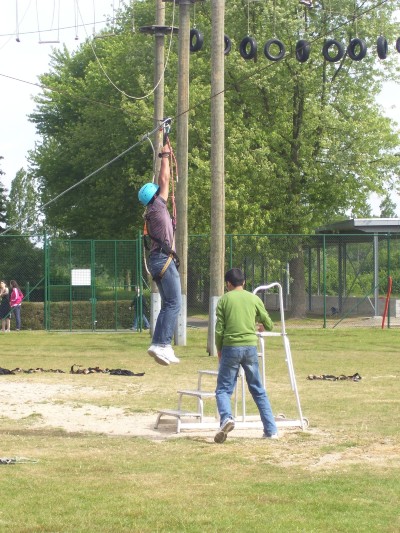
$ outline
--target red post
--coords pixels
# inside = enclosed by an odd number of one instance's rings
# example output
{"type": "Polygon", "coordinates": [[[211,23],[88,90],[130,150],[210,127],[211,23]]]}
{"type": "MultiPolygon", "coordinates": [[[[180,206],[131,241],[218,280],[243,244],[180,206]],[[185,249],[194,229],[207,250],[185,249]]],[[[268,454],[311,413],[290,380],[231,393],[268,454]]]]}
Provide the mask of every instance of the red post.
{"type": "Polygon", "coordinates": [[[388,287],[387,294],[386,298],[384,311],[382,319],[382,329],[384,329],[384,325],[387,314],[390,298],[391,293],[392,289],[392,278],[390,275],[388,278],[388,287]]]}

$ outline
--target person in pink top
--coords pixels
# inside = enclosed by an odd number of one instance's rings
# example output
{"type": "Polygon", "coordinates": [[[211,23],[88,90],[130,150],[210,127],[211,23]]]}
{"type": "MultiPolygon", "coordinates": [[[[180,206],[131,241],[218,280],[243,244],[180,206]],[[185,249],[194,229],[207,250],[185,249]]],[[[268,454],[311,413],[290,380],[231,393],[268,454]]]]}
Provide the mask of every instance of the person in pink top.
{"type": "Polygon", "coordinates": [[[16,323],[16,330],[20,332],[21,324],[21,303],[24,297],[24,296],[18,284],[15,280],[11,280],[10,283],[11,290],[10,301],[11,310],[15,317],[16,323]]]}

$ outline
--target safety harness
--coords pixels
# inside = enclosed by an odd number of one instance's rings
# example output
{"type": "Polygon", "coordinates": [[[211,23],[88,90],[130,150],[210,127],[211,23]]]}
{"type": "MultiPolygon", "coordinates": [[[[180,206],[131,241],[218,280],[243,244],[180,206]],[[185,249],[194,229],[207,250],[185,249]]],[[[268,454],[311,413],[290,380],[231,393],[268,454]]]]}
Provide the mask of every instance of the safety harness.
{"type": "Polygon", "coordinates": [[[160,129],[163,133],[163,146],[167,145],[170,151],[157,154],[160,158],[167,157],[170,159],[170,175],[171,191],[170,195],[171,200],[172,214],[173,241],[171,246],[150,234],[148,230],[146,215],[147,209],[144,215],[145,220],[143,233],[144,237],[144,244],[146,249],[150,251],[150,247],[146,237],[148,237],[158,244],[160,250],[169,256],[167,260],[159,274],[153,276],[153,280],[157,281],[161,280],[172,261],[174,261],[177,269],[179,268],[180,264],[179,257],[173,249],[175,242],[176,220],[176,206],[174,180],[174,166],[176,170],[176,181],[178,181],[177,161],[168,135],[170,131],[171,123],[171,119],[163,120],[163,123],[160,129]]]}

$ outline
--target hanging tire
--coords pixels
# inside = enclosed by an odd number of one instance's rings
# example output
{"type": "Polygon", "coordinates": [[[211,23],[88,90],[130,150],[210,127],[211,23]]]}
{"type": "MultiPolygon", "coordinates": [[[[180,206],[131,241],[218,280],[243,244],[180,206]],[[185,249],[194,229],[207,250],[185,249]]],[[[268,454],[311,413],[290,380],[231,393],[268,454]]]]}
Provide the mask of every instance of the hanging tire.
{"type": "Polygon", "coordinates": [[[347,52],[350,58],[355,61],[359,61],[363,59],[365,56],[367,51],[367,47],[365,41],[359,38],[353,38],[350,42],[347,49],[347,52]],[[357,48],[359,48],[359,49],[357,53],[357,48]]]}
{"type": "Polygon", "coordinates": [[[398,38],[397,38],[395,47],[396,47],[397,52],[400,53],[400,37],[398,38]]]}
{"type": "Polygon", "coordinates": [[[225,43],[224,55],[228,55],[230,53],[232,45],[231,39],[226,35],[224,35],[224,45],[225,43]]]}
{"type": "Polygon", "coordinates": [[[198,30],[193,28],[190,32],[190,52],[196,52],[201,50],[204,42],[204,38],[202,33],[198,30]]]}
{"type": "Polygon", "coordinates": [[[286,51],[285,46],[282,41],[281,41],[277,39],[270,39],[265,43],[264,48],[264,54],[267,58],[268,59],[272,61],[278,61],[282,59],[285,55],[286,51]],[[275,55],[270,52],[270,49],[272,45],[278,46],[279,50],[278,54],[275,55]]]}
{"type": "Polygon", "coordinates": [[[249,36],[247,36],[241,41],[240,46],[240,55],[241,55],[243,59],[248,60],[252,59],[256,56],[257,50],[257,44],[255,39],[249,36]]]}
{"type": "Polygon", "coordinates": [[[377,53],[379,58],[382,59],[386,59],[388,51],[388,43],[385,37],[381,36],[380,35],[377,39],[377,53]]]}
{"type": "Polygon", "coordinates": [[[322,49],[322,53],[325,59],[329,62],[336,62],[343,58],[345,50],[344,49],[343,45],[338,41],[334,39],[330,39],[326,41],[325,42],[322,49]],[[335,47],[337,50],[337,52],[335,56],[330,55],[329,51],[331,47],[335,47]]]}
{"type": "Polygon", "coordinates": [[[305,40],[301,39],[303,40],[299,40],[296,44],[296,58],[299,62],[303,63],[307,61],[309,59],[311,47],[309,42],[305,40]]]}

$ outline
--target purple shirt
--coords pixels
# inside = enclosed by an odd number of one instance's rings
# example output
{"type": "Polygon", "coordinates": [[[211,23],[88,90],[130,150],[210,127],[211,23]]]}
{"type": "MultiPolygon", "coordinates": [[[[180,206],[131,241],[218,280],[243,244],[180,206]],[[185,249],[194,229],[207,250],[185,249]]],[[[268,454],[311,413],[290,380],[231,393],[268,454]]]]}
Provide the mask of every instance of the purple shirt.
{"type": "MultiPolygon", "coordinates": [[[[173,231],[172,220],[167,208],[166,201],[158,195],[152,204],[148,205],[145,217],[147,222],[147,229],[149,234],[153,237],[167,244],[175,251],[175,246],[173,236],[173,231]]],[[[152,239],[151,248],[151,252],[152,252],[160,248],[160,244],[152,239]]]]}

